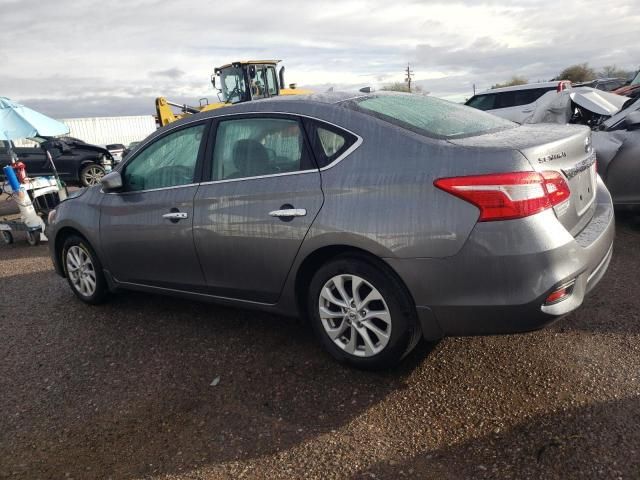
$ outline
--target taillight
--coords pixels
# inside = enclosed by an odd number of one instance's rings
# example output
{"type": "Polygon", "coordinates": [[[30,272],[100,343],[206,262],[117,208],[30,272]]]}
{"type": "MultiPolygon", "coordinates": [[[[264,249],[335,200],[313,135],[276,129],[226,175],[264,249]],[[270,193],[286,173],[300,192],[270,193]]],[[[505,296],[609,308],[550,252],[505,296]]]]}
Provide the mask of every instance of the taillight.
{"type": "Polygon", "coordinates": [[[480,209],[479,221],[492,221],[522,218],[535,214],[559,204],[568,199],[570,195],[569,187],[561,174],[552,170],[542,172],[517,172],[445,178],[439,179],[434,182],[435,186],[476,206],[480,209]]]}

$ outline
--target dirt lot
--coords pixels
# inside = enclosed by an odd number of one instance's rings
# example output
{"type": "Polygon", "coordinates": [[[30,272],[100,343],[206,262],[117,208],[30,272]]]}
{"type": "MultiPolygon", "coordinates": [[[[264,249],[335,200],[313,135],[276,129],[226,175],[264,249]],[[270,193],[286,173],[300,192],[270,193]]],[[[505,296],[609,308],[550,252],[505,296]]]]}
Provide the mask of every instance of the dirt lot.
{"type": "Polygon", "coordinates": [[[640,478],[640,217],[619,218],[614,258],[607,275],[578,312],[545,330],[526,335],[446,339],[434,345],[420,347],[398,370],[375,374],[351,370],[337,365],[321,350],[304,324],[274,316],[142,294],[120,294],[104,307],[88,307],[76,300],[65,282],[53,273],[46,246],[29,247],[22,238],[12,246],[0,245],[0,478],[120,478],[440,478],[640,478]]]}

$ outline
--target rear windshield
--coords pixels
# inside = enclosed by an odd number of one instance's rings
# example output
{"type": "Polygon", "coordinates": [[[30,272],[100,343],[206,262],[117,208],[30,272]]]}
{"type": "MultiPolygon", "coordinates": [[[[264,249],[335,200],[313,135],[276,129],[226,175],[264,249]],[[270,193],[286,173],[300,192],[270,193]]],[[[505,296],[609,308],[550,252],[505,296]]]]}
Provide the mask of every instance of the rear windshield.
{"type": "Polygon", "coordinates": [[[406,94],[386,94],[359,98],[344,102],[344,106],[357,110],[393,124],[426,136],[443,139],[458,138],[482,134],[516,127],[514,123],[484,112],[455,103],[429,96],[406,94]]]}

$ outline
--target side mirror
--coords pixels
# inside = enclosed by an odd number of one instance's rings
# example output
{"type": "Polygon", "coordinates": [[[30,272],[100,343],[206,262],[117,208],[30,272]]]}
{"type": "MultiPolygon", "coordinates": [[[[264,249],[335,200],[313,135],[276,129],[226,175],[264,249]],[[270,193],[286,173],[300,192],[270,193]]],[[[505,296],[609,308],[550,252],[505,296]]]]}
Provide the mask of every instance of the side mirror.
{"type": "Polygon", "coordinates": [[[636,111],[630,113],[626,116],[625,121],[626,128],[629,130],[640,128],[640,110],[636,110],[636,111]]]}
{"type": "Polygon", "coordinates": [[[103,191],[108,192],[117,190],[123,187],[123,183],[122,178],[119,171],[112,171],[102,177],[101,182],[103,191]]]}

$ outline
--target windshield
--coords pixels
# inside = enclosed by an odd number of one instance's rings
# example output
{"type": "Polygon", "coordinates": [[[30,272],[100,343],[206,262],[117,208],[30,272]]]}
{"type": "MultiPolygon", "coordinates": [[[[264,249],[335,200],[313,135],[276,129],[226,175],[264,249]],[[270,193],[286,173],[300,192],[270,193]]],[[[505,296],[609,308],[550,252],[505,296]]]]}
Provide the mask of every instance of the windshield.
{"type": "Polygon", "coordinates": [[[232,103],[236,103],[247,100],[247,96],[246,85],[244,79],[244,71],[240,68],[230,67],[222,70],[220,74],[221,83],[223,98],[226,102],[232,103]]]}
{"type": "Polygon", "coordinates": [[[630,85],[639,85],[640,83],[640,70],[636,75],[634,79],[632,80],[630,85]]]}
{"type": "Polygon", "coordinates": [[[393,124],[426,136],[445,139],[477,135],[517,127],[514,123],[476,109],[444,100],[429,96],[406,94],[379,94],[377,95],[358,98],[345,102],[345,106],[376,117],[393,124]]]}

